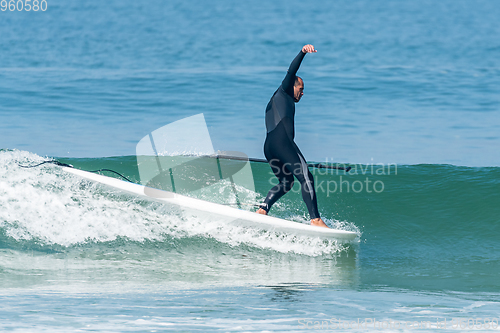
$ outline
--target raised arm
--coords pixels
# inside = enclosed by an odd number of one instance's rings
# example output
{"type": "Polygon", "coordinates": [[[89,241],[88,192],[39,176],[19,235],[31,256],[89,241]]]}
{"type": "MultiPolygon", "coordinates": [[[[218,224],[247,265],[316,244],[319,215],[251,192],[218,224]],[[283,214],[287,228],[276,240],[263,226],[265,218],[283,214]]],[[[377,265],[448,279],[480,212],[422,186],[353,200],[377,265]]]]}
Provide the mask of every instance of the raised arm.
{"type": "Polygon", "coordinates": [[[282,86],[286,93],[292,97],[293,97],[293,88],[295,81],[295,76],[306,53],[313,53],[317,52],[312,44],[304,45],[302,49],[292,62],[289,67],[287,74],[282,82],[282,86]]]}

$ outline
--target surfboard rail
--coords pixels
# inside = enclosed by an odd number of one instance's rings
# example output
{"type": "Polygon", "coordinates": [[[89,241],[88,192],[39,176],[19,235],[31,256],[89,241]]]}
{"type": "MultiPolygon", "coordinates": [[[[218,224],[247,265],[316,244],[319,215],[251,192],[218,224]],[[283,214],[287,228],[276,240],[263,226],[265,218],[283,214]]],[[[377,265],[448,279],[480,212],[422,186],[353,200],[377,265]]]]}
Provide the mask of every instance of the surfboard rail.
{"type": "Polygon", "coordinates": [[[257,214],[257,213],[206,201],[167,191],[149,187],[139,184],[128,182],[118,179],[70,167],[62,167],[64,171],[98,183],[103,184],[122,191],[151,200],[162,203],[166,203],[177,206],[190,210],[219,217],[223,220],[233,224],[273,231],[324,238],[331,238],[343,241],[349,241],[353,240],[358,236],[355,232],[337,229],[329,229],[287,220],[267,215],[257,214]]]}

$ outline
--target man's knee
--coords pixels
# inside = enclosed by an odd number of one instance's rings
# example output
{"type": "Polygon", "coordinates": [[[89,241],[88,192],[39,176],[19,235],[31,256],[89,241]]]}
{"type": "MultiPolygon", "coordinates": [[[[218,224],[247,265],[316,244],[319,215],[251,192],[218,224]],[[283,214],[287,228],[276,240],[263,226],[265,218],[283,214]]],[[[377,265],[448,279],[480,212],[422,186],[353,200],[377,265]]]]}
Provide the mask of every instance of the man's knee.
{"type": "Polygon", "coordinates": [[[287,192],[291,190],[294,184],[294,180],[293,177],[288,177],[281,179],[280,183],[281,183],[285,192],[287,192]]]}
{"type": "Polygon", "coordinates": [[[309,171],[305,174],[303,173],[298,176],[297,177],[301,185],[301,186],[307,193],[314,192],[314,181],[313,176],[309,171]]]}

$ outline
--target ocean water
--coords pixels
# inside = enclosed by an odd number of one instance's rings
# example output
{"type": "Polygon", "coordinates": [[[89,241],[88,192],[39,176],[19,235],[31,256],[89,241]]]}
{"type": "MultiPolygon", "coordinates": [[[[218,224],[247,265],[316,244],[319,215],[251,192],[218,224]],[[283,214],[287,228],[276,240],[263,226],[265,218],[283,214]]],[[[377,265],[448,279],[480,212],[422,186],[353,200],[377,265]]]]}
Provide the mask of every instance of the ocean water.
{"type": "MultiPolygon", "coordinates": [[[[500,223],[500,56],[500,4],[496,1],[281,1],[97,1],[73,2],[47,0],[46,11],[0,11],[0,242],[0,330],[8,332],[198,332],[413,331],[466,331],[499,329],[500,223]],[[84,170],[112,169],[139,183],[136,149],[139,140],[161,126],[203,112],[215,150],[238,151],[260,159],[265,135],[264,112],[268,100],[281,81],[291,60],[305,43],[314,43],[319,53],[306,55],[299,73],[305,80],[305,94],[296,111],[296,141],[309,161],[350,164],[354,169],[349,173],[313,169],[321,214],[330,226],[356,232],[359,238],[348,244],[224,225],[201,219],[186,220],[175,209],[139,199],[65,173],[56,165],[46,164],[33,168],[20,168],[54,158],[84,170]]],[[[307,213],[297,186],[273,207],[272,215],[307,223],[307,213]]],[[[237,188],[249,204],[262,200],[274,180],[268,165],[252,162],[255,189],[237,188]]],[[[233,202],[228,185],[222,184],[218,192],[205,195],[202,199],[222,203],[233,202]]]]}

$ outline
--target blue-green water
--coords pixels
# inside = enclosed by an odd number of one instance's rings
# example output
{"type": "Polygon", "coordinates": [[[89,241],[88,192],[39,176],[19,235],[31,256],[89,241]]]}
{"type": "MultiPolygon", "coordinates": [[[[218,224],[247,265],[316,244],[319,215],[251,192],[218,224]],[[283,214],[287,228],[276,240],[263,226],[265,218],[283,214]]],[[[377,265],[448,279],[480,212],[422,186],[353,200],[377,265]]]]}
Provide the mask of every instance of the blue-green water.
{"type": "MultiPolygon", "coordinates": [[[[448,330],[467,318],[496,318],[498,311],[500,254],[498,250],[500,169],[496,167],[460,167],[448,165],[392,165],[390,169],[374,165],[356,165],[349,174],[314,170],[321,214],[331,226],[356,231],[360,237],[351,244],[278,234],[221,224],[201,218],[186,219],[173,208],[139,199],[67,174],[59,166],[45,165],[32,169],[21,168],[18,163],[31,164],[44,160],[38,155],[21,151],[1,151],[0,194],[0,232],[2,315],[8,320],[2,323],[4,329],[18,328],[39,330],[158,331],[299,331],[313,327],[315,321],[326,321],[324,328],[333,329],[335,320],[346,322],[361,320],[356,329],[363,330],[373,321],[398,323],[431,322],[426,329],[436,329],[437,322],[448,320],[448,330]]],[[[60,160],[82,169],[109,168],[135,181],[139,180],[135,156],[107,158],[66,158],[60,160]]],[[[297,187],[272,208],[273,215],[307,223],[307,212],[297,187]]],[[[253,162],[252,169],[255,180],[254,201],[262,200],[273,178],[267,165],[253,162]]],[[[222,203],[235,202],[223,189],[204,199],[222,203]]],[[[248,194],[246,189],[240,189],[240,198],[248,194]]]]}
{"type": "MultiPolygon", "coordinates": [[[[500,41],[500,5],[495,1],[403,1],[305,2],[279,0],[274,2],[126,1],[49,2],[46,12],[2,11],[0,81],[0,330],[18,332],[233,331],[242,332],[409,330],[435,331],[498,327],[499,307],[500,137],[500,41]],[[31,169],[20,168],[17,162],[31,164],[50,157],[86,170],[109,168],[139,182],[135,150],[137,142],[151,131],[176,120],[204,112],[215,150],[236,150],[253,157],[262,157],[265,105],[283,77],[289,63],[305,43],[313,43],[319,51],[306,57],[299,73],[305,79],[305,96],[297,106],[295,139],[309,161],[348,162],[355,168],[348,174],[312,170],[316,180],[320,212],[329,225],[358,232],[359,238],[349,245],[226,226],[202,219],[186,220],[171,208],[141,200],[79,179],[50,164],[31,169]],[[362,323],[348,328],[348,322],[362,323]]],[[[307,212],[296,188],[273,207],[272,214],[306,223],[307,212]]],[[[256,202],[265,196],[273,179],[268,165],[252,163],[255,191],[239,190],[256,202]]],[[[203,199],[225,203],[233,199],[223,190],[203,199]]]]}

